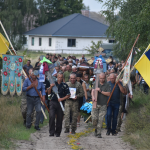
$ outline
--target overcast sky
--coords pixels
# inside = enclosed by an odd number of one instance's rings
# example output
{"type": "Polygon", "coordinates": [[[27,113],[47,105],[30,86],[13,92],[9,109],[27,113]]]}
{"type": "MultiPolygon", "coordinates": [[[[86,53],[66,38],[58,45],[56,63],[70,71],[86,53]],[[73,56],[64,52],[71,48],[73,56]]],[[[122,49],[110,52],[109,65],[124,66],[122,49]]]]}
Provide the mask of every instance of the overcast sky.
{"type": "Polygon", "coordinates": [[[97,1],[99,0],[83,0],[83,2],[85,5],[90,7],[90,11],[94,11],[98,12],[105,9],[106,8],[102,7],[104,3],[106,0],[102,0],[105,1],[103,3],[99,2],[97,1]]]}

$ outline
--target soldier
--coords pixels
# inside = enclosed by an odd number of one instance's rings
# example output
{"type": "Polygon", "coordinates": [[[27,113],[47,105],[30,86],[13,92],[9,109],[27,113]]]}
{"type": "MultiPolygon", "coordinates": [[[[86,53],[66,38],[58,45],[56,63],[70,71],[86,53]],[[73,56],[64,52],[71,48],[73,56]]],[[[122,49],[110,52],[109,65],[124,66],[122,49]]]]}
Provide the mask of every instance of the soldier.
{"type": "Polygon", "coordinates": [[[109,84],[109,83],[106,82],[106,75],[103,73],[102,72],[99,76],[99,79],[98,88],[95,88],[95,83],[94,83],[92,91],[92,101],[95,101],[95,96],[94,92],[97,91],[98,91],[97,104],[96,108],[93,108],[91,114],[92,112],[92,119],[93,125],[95,129],[95,136],[99,137],[97,138],[102,138],[101,133],[101,131],[103,120],[105,116],[107,109],[107,104],[108,96],[110,96],[111,88],[109,84]]]}
{"type": "Polygon", "coordinates": [[[79,101],[79,97],[83,97],[84,93],[82,85],[78,82],[76,80],[76,74],[72,73],[70,75],[70,82],[67,82],[67,83],[70,89],[71,88],[76,88],[76,93],[75,98],[70,98],[66,100],[65,105],[65,129],[66,127],[65,133],[69,133],[70,125],[70,112],[71,110],[72,118],[71,128],[72,130],[72,134],[75,134],[75,132],[77,125],[78,109],[79,101]]]}

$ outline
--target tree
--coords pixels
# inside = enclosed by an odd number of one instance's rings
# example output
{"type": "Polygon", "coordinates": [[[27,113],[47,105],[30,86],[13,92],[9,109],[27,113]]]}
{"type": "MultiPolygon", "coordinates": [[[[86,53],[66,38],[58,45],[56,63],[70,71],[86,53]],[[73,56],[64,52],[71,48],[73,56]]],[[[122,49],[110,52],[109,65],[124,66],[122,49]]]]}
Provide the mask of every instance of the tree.
{"type": "Polygon", "coordinates": [[[92,46],[86,48],[85,50],[86,50],[90,53],[88,54],[94,55],[98,52],[97,51],[101,46],[102,42],[100,41],[99,40],[96,44],[93,40],[92,42],[91,40],[92,46]]]}
{"type": "Polygon", "coordinates": [[[38,0],[38,4],[40,12],[36,21],[36,27],[39,26],[40,26],[46,23],[51,22],[64,17],[74,13],[81,13],[81,9],[83,8],[83,4],[82,1],[84,0],[38,0]]]}
{"type": "Polygon", "coordinates": [[[141,54],[148,45],[150,40],[150,25],[149,27],[150,22],[149,18],[150,14],[150,1],[148,0],[106,0],[104,6],[106,6],[107,10],[102,12],[106,17],[106,18],[110,25],[106,33],[107,37],[111,37],[115,38],[116,44],[113,50],[114,50],[114,54],[118,57],[122,59],[125,59],[130,51],[135,40],[138,34],[140,34],[140,38],[136,46],[137,47],[141,48],[141,52],[138,56],[142,55],[141,54]],[[115,9],[119,10],[118,14],[115,13],[115,9]]]}
{"type": "MultiPolygon", "coordinates": [[[[36,4],[35,0],[0,0],[0,18],[3,24],[10,39],[15,48],[16,49],[20,49],[22,46],[23,34],[26,30],[26,26],[30,26],[29,24],[32,22],[31,15],[35,15],[37,12],[36,4]]],[[[0,31],[4,36],[4,33],[1,28],[0,31]]]]}

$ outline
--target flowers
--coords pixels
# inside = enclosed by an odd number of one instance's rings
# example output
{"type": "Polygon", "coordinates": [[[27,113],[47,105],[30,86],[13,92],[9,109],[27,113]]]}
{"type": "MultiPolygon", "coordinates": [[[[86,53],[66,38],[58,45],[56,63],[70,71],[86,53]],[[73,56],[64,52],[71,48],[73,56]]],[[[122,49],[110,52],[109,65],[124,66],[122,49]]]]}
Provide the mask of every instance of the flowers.
{"type": "Polygon", "coordinates": [[[3,64],[8,66],[9,65],[11,61],[10,62],[10,57],[6,57],[6,55],[3,59],[4,63],[3,61],[3,64]]]}
{"type": "Polygon", "coordinates": [[[21,73],[18,73],[18,77],[22,76],[21,75],[21,73]]]}
{"type": "Polygon", "coordinates": [[[15,62],[17,66],[21,66],[23,61],[22,58],[17,57],[15,60],[17,60],[15,62]]]}
{"type": "Polygon", "coordinates": [[[21,58],[17,59],[20,61],[18,62],[22,62],[22,59],[21,58]]]}
{"type": "Polygon", "coordinates": [[[20,77],[21,75],[21,69],[17,68],[15,71],[15,75],[16,77],[20,77]]]}
{"type": "Polygon", "coordinates": [[[6,71],[3,73],[6,77],[7,76],[7,72],[6,71]]]}
{"type": "Polygon", "coordinates": [[[2,59],[5,61],[7,61],[7,57],[6,56],[2,59]]]}
{"type": "Polygon", "coordinates": [[[4,76],[9,76],[10,74],[10,70],[7,66],[7,68],[4,68],[2,71],[4,76]]]}
{"type": "Polygon", "coordinates": [[[9,85],[13,87],[14,86],[12,82],[11,84],[9,85]]]}

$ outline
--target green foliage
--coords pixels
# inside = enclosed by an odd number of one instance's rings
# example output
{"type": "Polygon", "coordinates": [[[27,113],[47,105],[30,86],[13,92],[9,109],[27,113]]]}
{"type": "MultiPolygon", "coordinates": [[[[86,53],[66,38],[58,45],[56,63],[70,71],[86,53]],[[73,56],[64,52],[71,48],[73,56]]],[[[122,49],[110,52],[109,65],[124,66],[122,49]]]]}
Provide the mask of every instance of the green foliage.
{"type": "Polygon", "coordinates": [[[134,99],[133,97],[134,104],[131,104],[129,110],[128,109],[128,114],[126,120],[125,129],[125,133],[124,140],[129,142],[134,145],[137,149],[149,149],[150,145],[150,121],[149,123],[150,117],[150,103],[149,98],[150,100],[150,94],[148,95],[143,94],[139,89],[134,92],[134,99]]]}
{"type": "Polygon", "coordinates": [[[93,41],[91,41],[92,45],[92,46],[86,48],[85,50],[86,50],[90,53],[88,54],[95,55],[93,54],[97,53],[97,51],[100,47],[102,43],[103,42],[99,41],[96,43],[93,41]]]}
{"type": "Polygon", "coordinates": [[[132,47],[135,40],[138,34],[140,34],[140,37],[138,42],[135,46],[141,49],[141,53],[138,54],[137,58],[139,58],[139,57],[146,48],[148,46],[150,39],[150,25],[149,27],[150,22],[149,18],[150,14],[150,1],[148,0],[125,0],[127,1],[121,0],[106,0],[105,4],[103,5],[107,8],[106,9],[103,13],[106,17],[106,18],[110,25],[107,31],[107,36],[110,37],[114,37],[117,42],[116,46],[114,48],[114,53],[117,57],[121,59],[125,59],[127,56],[132,47]],[[118,14],[115,14],[116,10],[120,10],[118,14]]]}
{"type": "MultiPolygon", "coordinates": [[[[33,17],[30,16],[32,15],[34,16],[37,12],[36,1],[34,0],[0,0],[0,18],[3,24],[10,39],[16,50],[21,48],[22,47],[23,39],[23,33],[26,31],[26,27],[30,27],[30,23],[33,21],[33,17]]],[[[1,28],[0,27],[0,32],[4,35],[5,35],[1,28]]]]}
{"type": "MultiPolygon", "coordinates": [[[[16,146],[13,144],[11,139],[20,140],[29,140],[30,138],[30,134],[36,132],[36,131],[33,126],[32,126],[30,130],[26,130],[26,129],[23,125],[23,118],[20,109],[21,99],[22,98],[17,96],[11,97],[10,95],[6,96],[0,95],[0,132],[0,149],[13,149],[12,147],[16,146]]],[[[44,124],[40,125],[40,127],[44,127],[43,126],[48,124],[48,119],[44,121],[44,124]]],[[[48,117],[48,114],[46,110],[46,114],[48,117]]]]}
{"type": "Polygon", "coordinates": [[[40,10],[40,14],[39,12],[36,22],[36,23],[35,27],[40,26],[46,23],[54,21],[58,19],[62,18],[71,14],[77,13],[81,13],[81,9],[83,8],[83,4],[82,1],[84,0],[38,0],[38,5],[40,10]]]}

